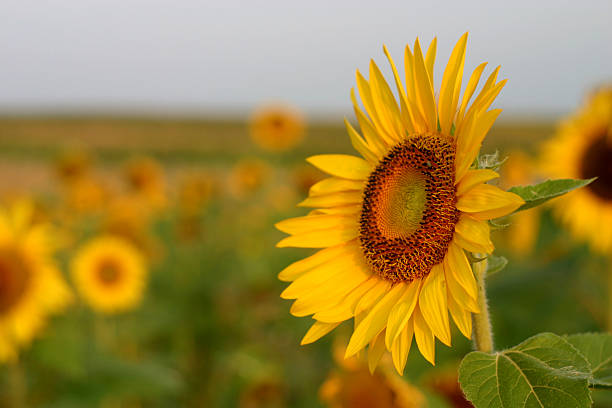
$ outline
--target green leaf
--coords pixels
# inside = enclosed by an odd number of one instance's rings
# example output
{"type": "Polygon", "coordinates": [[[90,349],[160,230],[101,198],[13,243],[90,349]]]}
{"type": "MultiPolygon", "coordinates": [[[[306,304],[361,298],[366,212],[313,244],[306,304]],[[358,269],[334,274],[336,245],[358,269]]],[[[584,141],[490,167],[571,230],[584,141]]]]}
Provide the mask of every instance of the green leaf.
{"type": "Polygon", "coordinates": [[[515,211],[516,212],[535,207],[540,205],[551,199],[558,197],[578,188],[584,187],[594,181],[596,178],[583,180],[577,179],[564,179],[548,180],[538,184],[526,186],[518,186],[512,187],[509,191],[518,195],[526,202],[522,206],[515,211]]]}
{"type": "Polygon", "coordinates": [[[505,257],[493,255],[492,254],[487,257],[488,262],[487,265],[487,276],[497,273],[504,269],[508,265],[508,261],[505,257]]]}
{"type": "Polygon", "coordinates": [[[612,388],[612,335],[604,333],[587,333],[585,334],[579,334],[566,337],[567,341],[571,343],[586,359],[590,364],[592,377],[590,381],[591,386],[597,388],[612,388]]]}
{"type": "Polygon", "coordinates": [[[477,408],[484,407],[516,408],[525,407],[540,407],[563,408],[590,407],[592,403],[589,387],[590,364],[565,338],[549,333],[542,333],[528,339],[514,348],[491,354],[480,352],[469,353],[462,362],[459,372],[459,381],[466,396],[477,408]]]}

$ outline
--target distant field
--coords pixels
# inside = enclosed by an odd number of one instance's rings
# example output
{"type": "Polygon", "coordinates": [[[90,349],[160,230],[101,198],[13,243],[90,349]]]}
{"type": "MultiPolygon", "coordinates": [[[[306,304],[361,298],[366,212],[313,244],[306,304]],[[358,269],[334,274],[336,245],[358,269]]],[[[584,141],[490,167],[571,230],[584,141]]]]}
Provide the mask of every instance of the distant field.
{"type": "MultiPolygon", "coordinates": [[[[40,157],[45,158],[70,148],[86,148],[96,152],[99,157],[105,160],[112,160],[135,152],[152,155],[164,161],[207,160],[215,162],[230,160],[235,157],[262,154],[248,139],[248,123],[236,121],[200,119],[180,119],[106,118],[102,117],[82,118],[5,117],[0,119],[0,155],[28,158],[40,157]]],[[[503,121],[495,125],[489,136],[485,149],[498,147],[504,149],[519,145],[524,146],[551,135],[555,125],[548,121],[503,121]]],[[[323,152],[342,152],[350,150],[350,144],[341,120],[337,120],[339,125],[309,123],[306,142],[299,148],[284,156],[289,160],[309,154],[323,152]]]]}

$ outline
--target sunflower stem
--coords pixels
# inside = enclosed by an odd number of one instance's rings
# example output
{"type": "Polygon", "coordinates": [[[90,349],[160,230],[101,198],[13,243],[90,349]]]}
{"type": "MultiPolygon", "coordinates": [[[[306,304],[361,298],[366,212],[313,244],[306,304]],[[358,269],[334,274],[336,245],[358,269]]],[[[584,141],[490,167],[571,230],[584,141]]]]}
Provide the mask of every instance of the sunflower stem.
{"type": "MultiPolygon", "coordinates": [[[[472,314],[473,324],[473,341],[475,349],[483,352],[490,353],[494,351],[492,327],[490,318],[486,293],[486,286],[485,282],[487,269],[487,260],[485,259],[473,264],[473,268],[476,278],[478,286],[478,295],[477,302],[480,309],[480,313],[472,314]]],[[[480,258],[481,254],[474,254],[475,258],[480,258]]]]}

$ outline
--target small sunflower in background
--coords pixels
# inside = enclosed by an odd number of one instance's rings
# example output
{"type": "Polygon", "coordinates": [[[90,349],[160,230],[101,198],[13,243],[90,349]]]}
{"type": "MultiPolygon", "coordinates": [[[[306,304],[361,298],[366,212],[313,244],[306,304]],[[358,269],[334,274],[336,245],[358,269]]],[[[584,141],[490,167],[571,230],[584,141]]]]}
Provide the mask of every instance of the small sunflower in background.
{"type": "Polygon", "coordinates": [[[260,147],[266,150],[273,151],[283,151],[288,150],[296,146],[303,140],[305,132],[304,119],[297,109],[283,104],[275,104],[262,107],[256,110],[253,114],[250,120],[250,135],[254,142],[260,147]]]}
{"type": "MultiPolygon", "coordinates": [[[[506,244],[512,251],[518,255],[525,255],[530,253],[533,249],[536,243],[538,236],[541,211],[540,207],[535,207],[516,214],[512,216],[510,225],[505,229],[503,234],[506,240],[506,244]]],[[[510,153],[508,159],[505,163],[501,175],[501,185],[504,187],[521,186],[534,184],[538,178],[534,164],[535,160],[524,152],[516,150],[510,153]]]]}
{"type": "MultiPolygon", "coordinates": [[[[367,363],[356,357],[344,359],[344,348],[335,345],[333,353],[337,368],[331,372],[319,390],[319,398],[329,408],[375,407],[380,408],[418,408],[427,406],[424,395],[415,387],[404,380],[385,365],[372,373],[367,363]]],[[[384,353],[384,348],[378,351],[384,353]]]]}
{"type": "Polygon", "coordinates": [[[216,193],[217,187],[215,178],[210,174],[203,172],[193,172],[187,174],[182,177],[179,183],[177,202],[178,218],[176,228],[180,237],[186,240],[192,240],[202,235],[202,214],[211,199],[216,193]]]}
{"type": "Polygon", "coordinates": [[[450,315],[463,335],[470,339],[472,332],[472,313],[480,313],[477,301],[478,289],[466,251],[482,254],[493,253],[488,220],[508,215],[525,203],[519,196],[485,182],[500,177],[494,170],[473,168],[484,138],[501,111],[489,109],[507,80],[497,81],[499,67],[494,70],[470,105],[486,63],[480,64],[471,75],[462,99],[460,95],[467,39],[467,32],[455,46],[443,76],[437,102],[432,88],[436,42],[435,38],[424,56],[418,38],[413,49],[405,47],[405,87],[387,50],[399,97],[397,102],[376,64],[371,61],[369,79],[357,72],[357,84],[366,112],[362,111],[353,92],[352,99],[362,135],[346,122],[352,144],[362,157],[338,154],[312,156],[307,161],[332,176],[312,186],[309,197],[299,205],[314,208],[308,215],[279,222],[276,228],[291,235],[278,243],[279,247],[320,248],[318,252],[285,268],[279,275],[280,280],[292,282],[280,296],[295,300],[290,311],[295,316],[312,316],[315,322],[301,342],[307,344],[317,340],[346,320],[354,319],[354,330],[346,350],[346,358],[351,357],[367,347],[370,364],[375,366],[385,348],[390,352],[397,371],[403,373],[413,337],[422,355],[431,363],[435,364],[435,338],[451,346],[450,315]]]}
{"type": "Polygon", "coordinates": [[[115,197],[109,201],[107,208],[102,217],[101,228],[101,233],[123,238],[131,243],[146,255],[148,259],[153,260],[163,257],[163,251],[160,244],[150,230],[154,213],[153,215],[153,209],[139,198],[132,195],[121,195],[115,197]]]}
{"type": "Polygon", "coordinates": [[[178,195],[177,199],[178,203],[179,211],[183,213],[194,214],[199,214],[216,192],[217,188],[215,178],[211,174],[203,172],[193,172],[185,175],[179,180],[178,195]]]}
{"type": "Polygon", "coordinates": [[[53,258],[55,238],[52,228],[47,224],[33,222],[33,207],[29,202],[21,201],[9,208],[0,208],[0,362],[14,360],[20,347],[27,346],[38,333],[43,329],[48,316],[62,312],[73,299],[71,292],[53,258]]]}
{"type": "Polygon", "coordinates": [[[122,238],[108,235],[95,238],[83,246],[74,257],[71,264],[71,271],[75,285],[83,299],[96,311],[106,314],[112,314],[124,312],[135,308],[141,303],[147,282],[148,272],[144,256],[137,248],[128,241],[122,238]]]}
{"type": "Polygon", "coordinates": [[[108,188],[102,181],[92,177],[82,177],[68,184],[64,193],[65,207],[72,215],[79,214],[88,214],[97,213],[103,210],[110,195],[108,188]]]}
{"type": "Polygon", "coordinates": [[[62,183],[69,184],[77,180],[80,180],[88,175],[91,169],[92,163],[92,159],[89,154],[83,151],[74,151],[66,152],[58,157],[55,162],[55,172],[62,183]]]}
{"type": "Polygon", "coordinates": [[[266,163],[258,159],[243,159],[234,165],[229,175],[229,188],[231,193],[237,198],[243,198],[251,195],[260,190],[268,177],[270,176],[271,170],[266,163]]]}
{"type": "Polygon", "coordinates": [[[163,169],[158,162],[151,158],[147,157],[139,157],[129,160],[124,167],[124,175],[129,191],[143,198],[154,208],[159,209],[164,207],[167,203],[165,178],[163,169]]]}
{"type": "Polygon", "coordinates": [[[577,238],[589,242],[596,251],[609,254],[612,249],[612,87],[606,87],[594,93],[579,111],[562,123],[555,137],[547,142],[542,148],[542,172],[549,177],[590,179],[597,176],[597,179],[586,187],[573,192],[566,197],[555,202],[554,212],[577,238]]]}

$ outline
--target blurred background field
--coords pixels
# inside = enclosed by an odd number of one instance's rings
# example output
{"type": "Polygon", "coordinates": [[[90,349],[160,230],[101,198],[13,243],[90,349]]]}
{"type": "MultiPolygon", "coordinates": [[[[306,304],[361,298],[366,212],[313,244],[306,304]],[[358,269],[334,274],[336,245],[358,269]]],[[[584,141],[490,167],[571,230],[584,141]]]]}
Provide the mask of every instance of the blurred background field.
{"type": "MultiPolygon", "coordinates": [[[[288,314],[290,302],[278,298],[285,285],[276,278],[277,272],[309,251],[274,248],[283,235],[272,227],[276,221],[305,213],[295,206],[323,175],[303,162],[311,154],[352,152],[345,130],[336,123],[309,121],[303,142],[286,154],[266,151],[251,140],[247,121],[185,119],[12,117],[0,119],[0,190],[5,206],[25,197],[34,202],[40,219],[54,223],[63,237],[58,256],[63,274],[75,292],[69,263],[83,243],[96,236],[110,233],[125,238],[145,254],[150,273],[143,300],[132,309],[117,315],[94,312],[79,295],[71,306],[50,319],[46,327],[20,355],[19,362],[0,366],[0,406],[79,407],[83,406],[132,407],[146,406],[307,407],[323,406],[318,391],[333,370],[339,370],[332,357],[334,340],[349,334],[348,323],[340,327],[339,333],[307,347],[298,345],[310,322],[288,314]],[[97,188],[80,190],[84,180],[97,188]],[[128,198],[137,202],[136,209],[125,204],[128,198]]],[[[545,210],[537,212],[533,245],[517,249],[510,228],[496,232],[497,253],[511,259],[507,269],[490,277],[490,296],[498,348],[509,347],[538,332],[573,333],[605,328],[605,262],[579,244],[573,244],[545,210]]],[[[437,344],[438,366],[432,367],[417,353],[410,354],[405,377],[432,406],[465,406],[456,382],[456,365],[471,346],[467,340],[456,335],[453,349],[437,344]]],[[[555,131],[555,122],[506,120],[494,127],[483,151],[507,153],[519,149],[531,153],[555,131]]]]}

